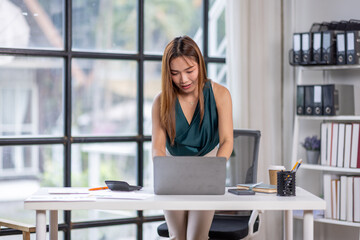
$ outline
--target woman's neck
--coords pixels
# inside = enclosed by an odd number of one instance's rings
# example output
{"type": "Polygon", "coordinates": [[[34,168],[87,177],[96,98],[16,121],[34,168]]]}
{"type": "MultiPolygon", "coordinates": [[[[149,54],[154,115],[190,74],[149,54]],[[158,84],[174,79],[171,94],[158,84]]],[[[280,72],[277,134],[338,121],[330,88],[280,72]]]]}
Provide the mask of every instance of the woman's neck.
{"type": "Polygon", "coordinates": [[[178,94],[177,96],[179,100],[179,101],[189,103],[191,105],[195,105],[198,101],[198,93],[196,92],[197,93],[182,94],[178,94]]]}

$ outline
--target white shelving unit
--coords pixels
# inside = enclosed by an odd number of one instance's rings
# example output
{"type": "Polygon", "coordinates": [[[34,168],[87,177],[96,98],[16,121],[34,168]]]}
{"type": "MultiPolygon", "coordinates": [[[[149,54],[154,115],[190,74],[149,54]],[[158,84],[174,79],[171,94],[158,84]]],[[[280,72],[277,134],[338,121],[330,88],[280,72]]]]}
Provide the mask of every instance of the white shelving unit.
{"type": "MultiPolygon", "coordinates": [[[[314,222],[330,224],[346,226],[355,227],[360,228],[360,223],[354,222],[341,221],[337,220],[321,218],[316,218],[315,217],[314,222]]],[[[295,219],[303,220],[303,218],[301,217],[294,216],[295,219]]]]}
{"type": "MultiPolygon", "coordinates": [[[[297,173],[296,179],[297,185],[321,197],[323,193],[322,189],[323,187],[323,173],[330,173],[336,175],[360,175],[360,169],[350,168],[343,168],[326,166],[309,164],[306,163],[306,152],[301,145],[305,138],[306,137],[316,135],[320,138],[321,123],[326,121],[351,122],[360,122],[360,115],[350,116],[317,116],[295,115],[294,120],[294,128],[291,165],[294,165],[299,158],[303,159],[303,163],[297,173]]],[[[295,75],[296,85],[317,84],[351,84],[355,86],[360,86],[360,65],[344,65],[340,66],[295,66],[295,75]]],[[[313,220],[316,222],[328,224],[333,224],[341,226],[347,226],[359,228],[359,238],[360,236],[360,223],[321,218],[313,220]]]]}
{"type": "Polygon", "coordinates": [[[341,174],[345,173],[356,174],[360,174],[360,169],[350,168],[346,168],[334,167],[318,165],[310,164],[303,164],[300,166],[304,169],[308,169],[312,170],[328,172],[332,172],[335,174],[341,174]]]}

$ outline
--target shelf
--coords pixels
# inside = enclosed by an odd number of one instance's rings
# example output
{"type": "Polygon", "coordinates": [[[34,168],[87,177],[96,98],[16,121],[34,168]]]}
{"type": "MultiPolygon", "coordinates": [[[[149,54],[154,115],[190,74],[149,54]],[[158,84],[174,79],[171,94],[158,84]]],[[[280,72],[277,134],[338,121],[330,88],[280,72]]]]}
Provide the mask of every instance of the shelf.
{"type": "Polygon", "coordinates": [[[360,223],[356,222],[343,221],[331,219],[320,218],[318,219],[314,219],[315,222],[325,223],[332,224],[347,226],[358,227],[360,227],[360,223]]]}
{"type": "Polygon", "coordinates": [[[324,166],[320,165],[306,164],[302,164],[301,167],[303,169],[307,169],[321,171],[333,172],[346,173],[359,173],[360,175],[360,169],[356,168],[342,168],[338,167],[324,166]]]}
{"type": "Polygon", "coordinates": [[[330,120],[347,121],[351,121],[356,120],[354,121],[360,120],[360,116],[355,115],[351,115],[333,116],[326,116],[322,115],[320,116],[302,115],[296,115],[296,117],[302,120],[330,120]]]}
{"type": "MultiPolygon", "coordinates": [[[[360,227],[360,223],[356,222],[343,221],[331,219],[321,218],[314,218],[314,222],[330,224],[346,226],[355,227],[360,227]]],[[[303,217],[295,216],[293,217],[296,219],[303,220],[303,217]]]]}
{"type": "Polygon", "coordinates": [[[313,65],[305,66],[301,65],[295,66],[301,70],[313,71],[317,71],[334,70],[343,70],[356,69],[360,69],[360,64],[356,64],[358,65],[313,65]]]}

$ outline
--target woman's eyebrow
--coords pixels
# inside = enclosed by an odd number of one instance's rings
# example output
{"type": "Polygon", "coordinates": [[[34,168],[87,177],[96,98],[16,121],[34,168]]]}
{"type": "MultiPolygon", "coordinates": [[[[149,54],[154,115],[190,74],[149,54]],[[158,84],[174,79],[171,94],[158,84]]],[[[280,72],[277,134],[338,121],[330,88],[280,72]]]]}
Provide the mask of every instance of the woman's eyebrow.
{"type": "MultiPolygon", "coordinates": [[[[190,69],[195,66],[193,65],[191,66],[190,66],[187,68],[183,70],[185,71],[190,69]]],[[[177,70],[170,69],[170,71],[175,72],[180,72],[177,70]]]]}

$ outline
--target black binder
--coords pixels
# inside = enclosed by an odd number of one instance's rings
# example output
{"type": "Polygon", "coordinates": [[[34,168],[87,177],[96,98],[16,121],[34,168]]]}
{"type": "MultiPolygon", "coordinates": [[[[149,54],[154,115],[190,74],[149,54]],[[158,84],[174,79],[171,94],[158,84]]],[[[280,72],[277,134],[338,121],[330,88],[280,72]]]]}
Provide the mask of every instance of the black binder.
{"type": "Polygon", "coordinates": [[[336,36],[334,31],[326,31],[322,32],[322,63],[325,64],[331,65],[336,63],[336,36]]]}
{"type": "Polygon", "coordinates": [[[297,115],[302,115],[306,114],[304,112],[304,86],[299,86],[301,85],[297,86],[297,115]]]}
{"type": "Polygon", "coordinates": [[[301,33],[294,33],[293,36],[293,63],[297,65],[301,63],[302,59],[301,54],[301,33]]]}
{"type": "Polygon", "coordinates": [[[337,58],[336,62],[338,65],[342,65],[346,64],[346,36],[344,32],[340,32],[336,34],[337,52],[337,58]]]}
{"type": "Polygon", "coordinates": [[[347,58],[346,63],[349,64],[359,64],[360,52],[360,31],[347,31],[346,34],[346,43],[347,41],[346,48],[346,54],[347,58]]]}
{"type": "Polygon", "coordinates": [[[321,48],[322,40],[322,36],[321,32],[316,32],[312,33],[312,50],[313,62],[316,64],[320,64],[322,59],[321,57],[321,53],[322,47],[321,48]]]}
{"type": "Polygon", "coordinates": [[[334,102],[334,85],[324,85],[322,86],[323,104],[323,111],[324,115],[335,115],[334,102]]]}
{"type": "Polygon", "coordinates": [[[320,85],[317,85],[313,86],[313,97],[314,95],[313,102],[314,110],[313,115],[322,115],[323,111],[322,110],[323,106],[322,101],[322,86],[320,85]]]}
{"type": "Polygon", "coordinates": [[[355,115],[354,85],[336,84],[331,84],[329,85],[322,85],[322,91],[323,111],[324,115],[355,115]]]}
{"type": "Polygon", "coordinates": [[[307,86],[304,86],[305,94],[305,103],[304,101],[305,109],[305,115],[313,115],[314,113],[314,87],[311,85],[307,86]]]}
{"type": "Polygon", "coordinates": [[[312,50],[311,41],[311,37],[309,32],[308,32],[300,34],[302,38],[301,41],[301,49],[302,59],[301,63],[305,65],[309,64],[310,63],[312,58],[311,55],[311,48],[312,50]]]}

